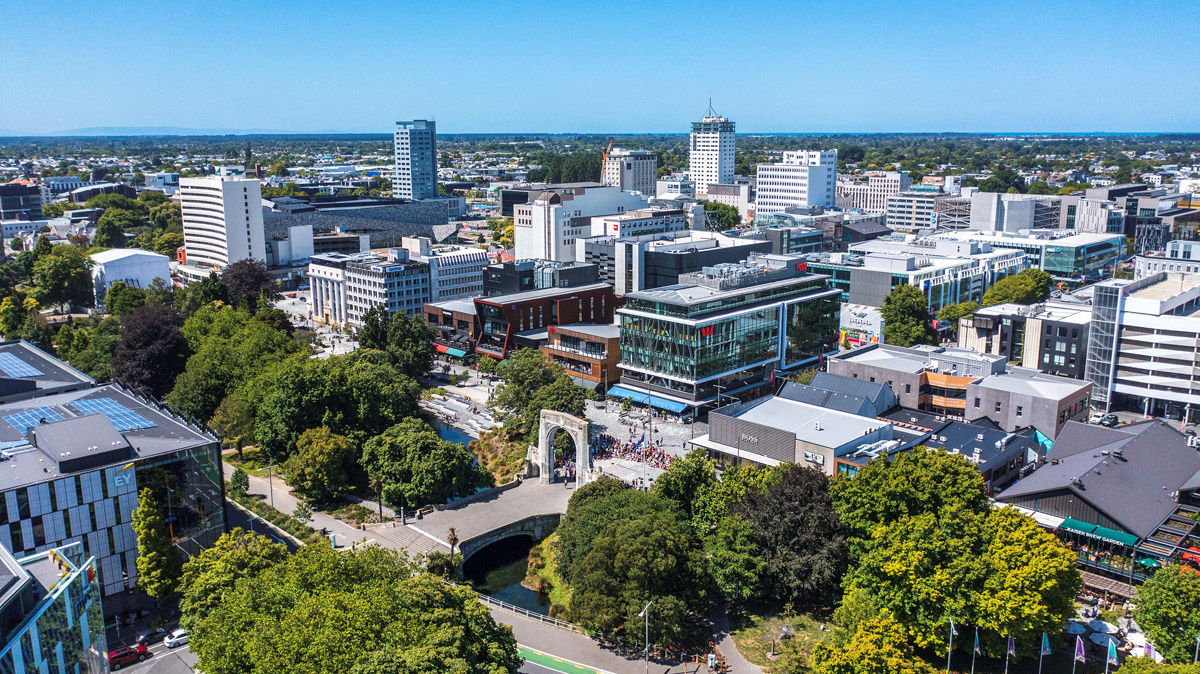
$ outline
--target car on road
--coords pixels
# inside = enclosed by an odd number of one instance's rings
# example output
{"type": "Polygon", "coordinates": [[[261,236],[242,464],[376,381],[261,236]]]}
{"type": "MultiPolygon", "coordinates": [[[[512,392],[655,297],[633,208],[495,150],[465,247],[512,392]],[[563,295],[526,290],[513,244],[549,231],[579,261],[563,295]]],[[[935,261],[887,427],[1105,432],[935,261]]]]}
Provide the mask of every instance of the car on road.
{"type": "Polygon", "coordinates": [[[1091,413],[1088,419],[1088,423],[1093,424],[1099,424],[1106,415],[1103,411],[1095,411],[1091,413]]]}
{"type": "Polygon", "coordinates": [[[136,646],[119,648],[108,653],[107,657],[110,668],[115,671],[126,665],[137,663],[150,657],[150,653],[145,645],[137,645],[136,646]]]}
{"type": "Polygon", "coordinates": [[[163,643],[169,648],[175,648],[179,646],[186,645],[188,642],[188,632],[183,629],[176,629],[164,638],[163,643]]]}
{"type": "Polygon", "coordinates": [[[1114,414],[1105,414],[1098,424],[1108,427],[1114,427],[1118,426],[1119,422],[1118,417],[1114,414]]]}
{"type": "Polygon", "coordinates": [[[135,640],[135,645],[149,646],[161,642],[163,638],[169,634],[170,630],[161,627],[157,627],[149,630],[138,635],[135,640]]]}

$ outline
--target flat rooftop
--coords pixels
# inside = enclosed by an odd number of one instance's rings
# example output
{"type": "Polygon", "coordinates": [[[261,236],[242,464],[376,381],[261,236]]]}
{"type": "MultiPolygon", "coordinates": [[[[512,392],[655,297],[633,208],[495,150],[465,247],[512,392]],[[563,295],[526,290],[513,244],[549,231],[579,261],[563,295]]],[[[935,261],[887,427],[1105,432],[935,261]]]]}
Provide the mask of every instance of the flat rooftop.
{"type": "Polygon", "coordinates": [[[1130,294],[1130,298],[1153,300],[1159,300],[1166,299],[1180,293],[1200,286],[1200,275],[1168,275],[1165,279],[1138,290],[1130,294]]]}
{"type": "Polygon", "coordinates": [[[620,326],[612,324],[587,324],[577,323],[567,325],[557,326],[556,329],[588,335],[604,339],[615,338],[619,338],[620,334],[620,326]]]}
{"type": "Polygon", "coordinates": [[[218,442],[217,438],[177,417],[168,410],[134,395],[118,385],[110,385],[56,394],[0,405],[0,448],[8,459],[0,462],[0,491],[43,482],[78,472],[203,446],[218,442]],[[121,453],[110,454],[117,460],[105,461],[106,449],[119,437],[129,446],[121,453]],[[81,461],[89,465],[77,471],[69,467],[81,461]],[[93,457],[100,463],[88,462],[88,457],[93,457]],[[31,435],[39,445],[31,445],[31,435]]]}
{"type": "Polygon", "coordinates": [[[1091,383],[1080,380],[1048,375],[1039,375],[1015,370],[1005,374],[987,376],[975,384],[979,387],[1029,395],[1041,398],[1060,400],[1087,388],[1091,383]]]}
{"type": "Polygon", "coordinates": [[[594,291],[613,287],[608,284],[600,282],[577,286],[563,287],[553,287],[520,292],[512,294],[475,298],[479,301],[491,304],[498,304],[515,303],[582,292],[594,291]]]}
{"type": "MultiPolygon", "coordinates": [[[[675,284],[628,294],[625,298],[663,302],[668,304],[687,305],[732,298],[752,292],[761,292],[784,288],[800,283],[827,278],[826,274],[804,274],[797,276],[761,283],[726,289],[719,289],[698,285],[675,284]]],[[[738,306],[739,310],[746,308],[738,306]]]]}
{"type": "Polygon", "coordinates": [[[888,422],[821,407],[776,396],[772,396],[734,415],[737,419],[792,432],[801,440],[827,448],[838,448],[870,432],[889,426],[888,422]]]}
{"type": "Polygon", "coordinates": [[[474,315],[475,312],[474,298],[460,298],[456,299],[433,303],[429,303],[425,306],[431,306],[441,310],[474,315]]]}
{"type": "Polygon", "coordinates": [[[0,403],[73,389],[89,388],[95,385],[95,380],[22,339],[0,342],[0,403]]]}

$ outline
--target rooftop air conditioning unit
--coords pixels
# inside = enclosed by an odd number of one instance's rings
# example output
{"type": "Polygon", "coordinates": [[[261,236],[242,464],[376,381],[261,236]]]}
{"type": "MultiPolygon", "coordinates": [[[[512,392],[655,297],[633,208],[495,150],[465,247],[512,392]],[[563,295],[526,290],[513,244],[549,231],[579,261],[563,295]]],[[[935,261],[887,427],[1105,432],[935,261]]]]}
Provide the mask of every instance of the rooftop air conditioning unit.
{"type": "Polygon", "coordinates": [[[821,427],[819,421],[815,421],[813,425],[814,432],[815,431],[820,431],[821,427]]]}

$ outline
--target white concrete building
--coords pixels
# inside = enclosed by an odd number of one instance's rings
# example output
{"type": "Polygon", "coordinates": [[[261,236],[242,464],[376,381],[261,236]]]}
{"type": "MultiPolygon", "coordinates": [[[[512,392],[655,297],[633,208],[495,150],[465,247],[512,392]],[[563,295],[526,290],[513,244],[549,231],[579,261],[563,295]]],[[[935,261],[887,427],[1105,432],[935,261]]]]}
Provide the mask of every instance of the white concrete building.
{"type": "Polygon", "coordinates": [[[434,198],[438,196],[437,183],[438,172],[437,167],[436,122],[428,120],[396,121],[394,133],[394,151],[393,196],[398,198],[417,199],[434,198]]]}
{"type": "Polygon", "coordinates": [[[628,211],[620,214],[597,216],[592,218],[590,237],[604,235],[620,237],[654,233],[662,233],[686,230],[689,224],[688,214],[684,209],[661,208],[647,208],[628,211]]]}
{"type": "Polygon", "coordinates": [[[757,193],[754,213],[770,214],[784,211],[790,207],[801,207],[818,206],[832,208],[836,206],[835,189],[837,170],[837,150],[804,151],[784,152],[782,162],[757,165],[757,193]]]}
{"type": "Polygon", "coordinates": [[[197,178],[182,178],[179,183],[187,265],[203,267],[223,267],[243,259],[266,261],[266,253],[262,209],[261,184],[258,180],[232,179],[213,176],[197,178]]]}
{"type": "Polygon", "coordinates": [[[1135,265],[1134,278],[1139,279],[1162,272],[1171,272],[1193,274],[1200,274],[1200,241],[1180,240],[1173,240],[1168,242],[1165,250],[1136,257],[1134,261],[1135,265]]]}
{"type": "Polygon", "coordinates": [[[427,237],[402,237],[402,248],[408,251],[410,260],[429,265],[431,301],[438,302],[482,295],[484,268],[490,263],[486,251],[480,248],[461,246],[433,247],[431,240],[427,237]]]}
{"type": "Polygon", "coordinates": [[[689,171],[691,179],[695,181],[697,195],[706,195],[709,184],[728,184],[732,182],[734,172],[736,135],[735,130],[735,123],[715,113],[710,106],[707,113],[700,121],[692,123],[689,145],[689,171]]]}
{"type": "Polygon", "coordinates": [[[386,257],[370,252],[350,255],[339,253],[315,255],[310,262],[308,274],[312,292],[311,313],[313,320],[338,325],[361,326],[363,315],[373,307],[384,306],[391,315],[401,311],[409,315],[419,315],[424,304],[430,301],[429,265],[409,260],[408,251],[403,249],[389,249],[386,257]]]}
{"type": "Polygon", "coordinates": [[[647,151],[615,148],[609,152],[602,168],[601,181],[606,186],[616,187],[623,191],[637,191],[648,197],[655,195],[657,174],[657,154],[647,151]]]}
{"type": "Polygon", "coordinates": [[[96,306],[101,308],[108,289],[116,281],[123,281],[126,285],[137,288],[148,288],[155,279],[161,279],[167,286],[171,285],[170,263],[168,257],[154,252],[138,249],[111,249],[91,255],[93,280],[96,306]]]}
{"type": "Polygon", "coordinates": [[[575,260],[575,239],[591,236],[593,216],[620,214],[647,207],[649,201],[642,195],[622,191],[614,187],[574,187],[543,192],[529,203],[514,205],[514,225],[515,255],[517,259],[538,259],[560,261],[575,260]]]}
{"type": "Polygon", "coordinates": [[[695,181],[689,178],[675,175],[662,179],[656,181],[656,197],[662,199],[695,198],[696,194],[696,185],[695,181]]]}
{"type": "Polygon", "coordinates": [[[886,197],[910,190],[913,182],[907,172],[887,172],[869,175],[864,178],[850,179],[838,182],[836,188],[837,206],[845,210],[856,208],[873,213],[886,213],[886,197]]]}
{"type": "Polygon", "coordinates": [[[970,193],[971,203],[971,230],[1010,232],[1032,229],[1050,229],[1060,227],[1062,199],[1055,195],[1037,195],[982,192],[975,190],[970,193]]]}
{"type": "Polygon", "coordinates": [[[755,205],[752,200],[751,193],[751,186],[747,184],[711,184],[704,200],[724,204],[736,208],[743,223],[748,222],[752,219],[752,210],[755,205]]]}

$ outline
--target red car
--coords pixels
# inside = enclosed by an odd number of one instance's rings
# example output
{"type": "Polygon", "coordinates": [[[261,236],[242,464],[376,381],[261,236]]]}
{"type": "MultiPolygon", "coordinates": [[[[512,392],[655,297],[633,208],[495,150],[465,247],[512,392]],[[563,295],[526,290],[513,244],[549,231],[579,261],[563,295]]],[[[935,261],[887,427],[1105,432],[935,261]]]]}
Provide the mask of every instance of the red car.
{"type": "Polygon", "coordinates": [[[123,647],[108,653],[108,662],[112,670],[118,670],[123,666],[136,663],[151,656],[144,644],[131,647],[123,647]]]}

